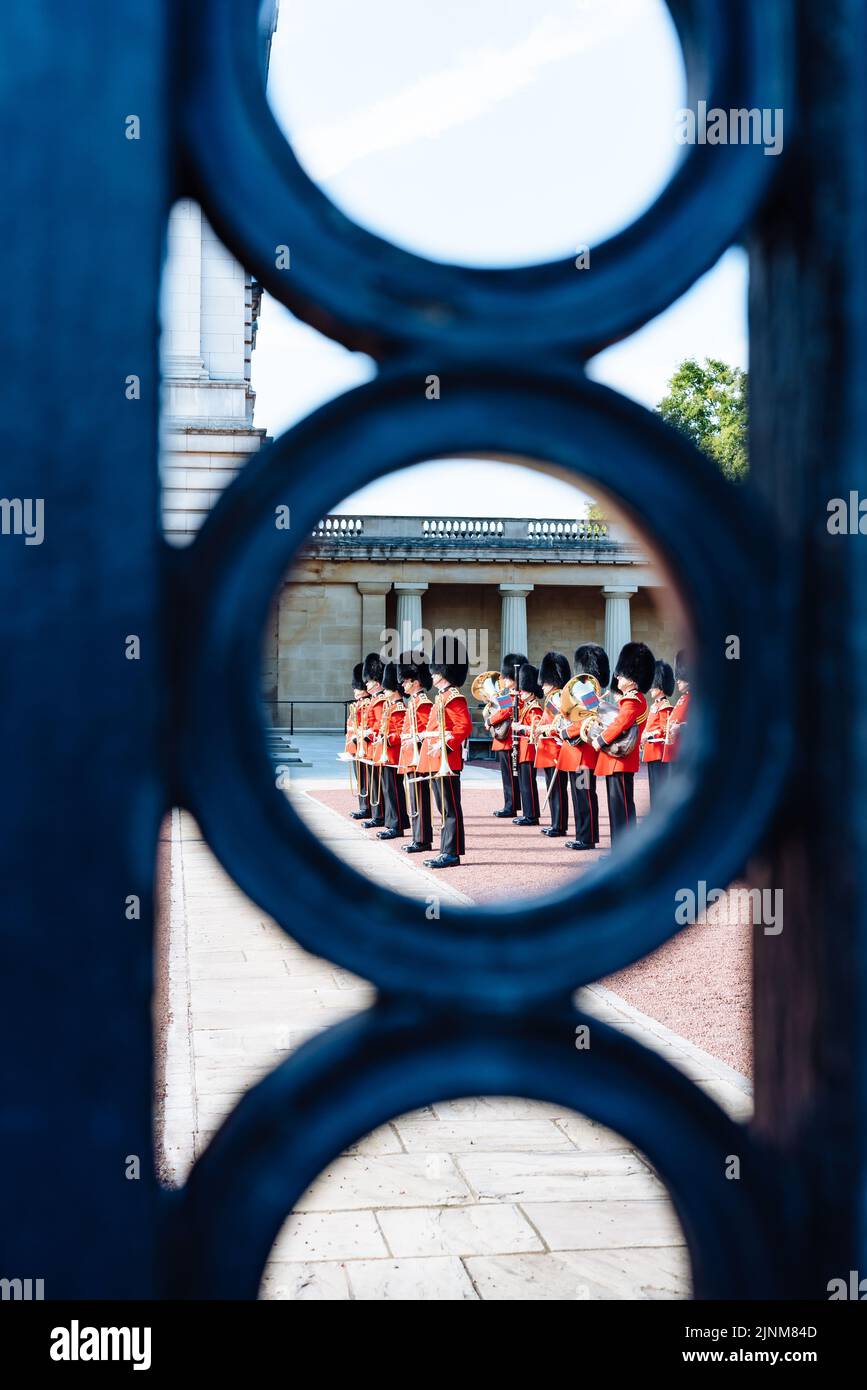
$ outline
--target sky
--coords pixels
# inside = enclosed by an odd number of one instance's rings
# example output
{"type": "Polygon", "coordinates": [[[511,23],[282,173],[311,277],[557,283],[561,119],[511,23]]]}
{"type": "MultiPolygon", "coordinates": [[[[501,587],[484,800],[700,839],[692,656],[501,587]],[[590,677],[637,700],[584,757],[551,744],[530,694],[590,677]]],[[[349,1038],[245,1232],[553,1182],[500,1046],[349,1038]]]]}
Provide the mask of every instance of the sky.
{"type": "MultiPolygon", "coordinates": [[[[682,55],[664,0],[458,0],[380,0],[362,7],[354,0],[282,0],[271,60],[268,100],[302,164],[343,211],[382,236],[432,259],[503,267],[574,255],[576,246],[593,245],[629,223],[653,201],[684,152],[675,142],[675,113],[686,101],[682,55]]],[[[747,367],[746,256],[734,248],[681,300],[643,329],[592,360],[589,375],[650,407],[656,406],[677,364],[686,356],[712,356],[747,367]]],[[[255,423],[276,436],[315,407],[375,375],[374,363],[311,330],[265,294],[253,357],[255,423]]],[[[419,500],[460,479],[461,515],[488,516],[495,483],[498,516],[581,517],[587,497],[570,484],[508,464],[447,461],[423,465],[375,483],[333,510],[419,515],[432,509],[419,500]]]]}

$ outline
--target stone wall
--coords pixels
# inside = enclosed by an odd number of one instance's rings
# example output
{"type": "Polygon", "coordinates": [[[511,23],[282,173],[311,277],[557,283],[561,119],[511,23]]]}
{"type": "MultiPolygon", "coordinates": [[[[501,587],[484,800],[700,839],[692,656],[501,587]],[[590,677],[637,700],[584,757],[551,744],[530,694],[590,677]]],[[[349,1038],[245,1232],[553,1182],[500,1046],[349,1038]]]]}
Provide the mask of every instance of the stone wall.
{"type": "MultiPolygon", "coordinates": [[[[362,597],[355,583],[322,585],[290,582],[284,585],[279,600],[276,670],[279,700],[352,699],[351,674],[353,665],[361,659],[362,597]]],[[[340,727],[343,719],[342,705],[329,706],[297,706],[295,712],[295,727],[340,727]]],[[[288,723],[288,709],[280,708],[279,724],[288,723]]]]}

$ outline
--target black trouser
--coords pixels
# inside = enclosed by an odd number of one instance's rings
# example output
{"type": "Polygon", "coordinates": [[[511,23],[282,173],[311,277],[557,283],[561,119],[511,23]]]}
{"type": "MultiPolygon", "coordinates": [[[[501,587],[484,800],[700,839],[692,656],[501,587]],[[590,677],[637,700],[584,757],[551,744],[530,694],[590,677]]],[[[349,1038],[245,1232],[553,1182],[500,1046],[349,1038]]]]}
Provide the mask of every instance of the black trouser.
{"type": "Polygon", "coordinates": [[[369,767],[365,764],[360,762],[356,762],[356,766],[358,782],[358,810],[367,817],[371,814],[371,809],[368,792],[369,780],[369,767]]]}
{"type": "Polygon", "coordinates": [[[440,853],[459,857],[465,853],[464,824],[461,803],[461,786],[460,775],[453,775],[446,778],[434,778],[433,784],[437,807],[444,818],[441,834],[440,845],[440,853]]]}
{"type": "Polygon", "coordinates": [[[497,756],[500,766],[504,795],[504,810],[511,815],[518,814],[520,809],[520,792],[517,778],[513,775],[512,766],[512,750],[499,750],[497,756]]]}
{"type": "Polygon", "coordinates": [[[648,776],[650,799],[652,805],[655,797],[659,796],[666,784],[672,765],[661,760],[646,762],[648,776]]]}
{"type": "Polygon", "coordinates": [[[372,823],[377,826],[384,825],[383,809],[384,805],[383,792],[384,770],[381,764],[366,764],[368,796],[370,808],[370,818],[372,823]]]}
{"type": "Polygon", "coordinates": [[[403,789],[396,766],[387,765],[382,767],[382,808],[385,827],[402,834],[409,824],[403,789]]]}
{"type": "Polygon", "coordinates": [[[520,794],[521,812],[523,816],[538,822],[540,815],[540,802],[534,762],[526,761],[519,764],[518,775],[520,794]]]}
{"type": "MultiPolygon", "coordinates": [[[[430,782],[427,778],[414,782],[409,782],[408,777],[404,776],[404,784],[409,803],[409,809],[412,831],[413,842],[424,845],[428,847],[432,845],[432,815],[430,789],[430,782]]],[[[414,772],[407,775],[411,777],[418,775],[414,772]]]]}
{"type": "Polygon", "coordinates": [[[596,845],[599,839],[599,807],[595,772],[586,766],[569,773],[569,779],[576,830],[575,839],[585,844],[596,845]]]}
{"type": "Polygon", "coordinates": [[[616,838],[635,823],[636,817],[634,801],[634,774],[630,772],[608,774],[605,778],[611,838],[612,845],[616,838]]]}
{"type": "Polygon", "coordinates": [[[565,834],[568,828],[568,778],[566,773],[562,771],[557,771],[552,767],[546,767],[544,771],[546,784],[550,789],[548,800],[548,808],[551,814],[551,827],[565,834]]]}

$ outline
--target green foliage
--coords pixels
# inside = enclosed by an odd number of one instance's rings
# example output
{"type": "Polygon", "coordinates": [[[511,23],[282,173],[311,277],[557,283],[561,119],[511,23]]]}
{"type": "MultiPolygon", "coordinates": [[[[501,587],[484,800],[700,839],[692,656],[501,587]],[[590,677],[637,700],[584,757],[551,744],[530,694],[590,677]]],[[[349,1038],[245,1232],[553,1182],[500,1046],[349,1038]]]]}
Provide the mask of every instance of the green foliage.
{"type": "Polygon", "coordinates": [[[683,433],[718,464],[725,477],[734,482],[743,481],[748,471],[748,377],[746,372],[716,359],[707,358],[701,366],[693,357],[682,362],[668,383],[668,391],[656,409],[665,420],[683,433]]]}

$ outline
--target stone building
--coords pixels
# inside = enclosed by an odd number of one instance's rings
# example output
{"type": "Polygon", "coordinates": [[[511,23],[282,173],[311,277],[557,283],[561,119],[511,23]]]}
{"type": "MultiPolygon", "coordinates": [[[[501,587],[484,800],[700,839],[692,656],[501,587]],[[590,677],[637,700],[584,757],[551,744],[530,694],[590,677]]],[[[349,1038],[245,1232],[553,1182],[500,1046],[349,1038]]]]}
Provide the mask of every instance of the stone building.
{"type": "Polygon", "coordinates": [[[527,651],[536,664],[547,649],[563,650],[570,658],[578,642],[601,642],[613,658],[628,639],[646,641],[657,654],[670,661],[683,639],[683,618],[654,559],[621,524],[558,520],[439,517],[334,516],[325,518],[300,553],[275,602],[264,646],[264,694],[273,722],[301,728],[332,728],[341,723],[353,663],[390,640],[409,647],[415,634],[454,631],[467,635],[472,674],[497,666],[505,650],[527,651]]]}
{"type": "MultiPolygon", "coordinates": [[[[249,456],[262,446],[267,433],[253,424],[254,394],[251,385],[251,363],[261,291],[221,243],[195,201],[186,198],[175,205],[170,213],[162,291],[161,376],[163,527],[169,541],[180,546],[190,541],[221,492],[249,456]]],[[[261,5],[259,22],[265,79],[278,10],[277,0],[261,5]]]]}

